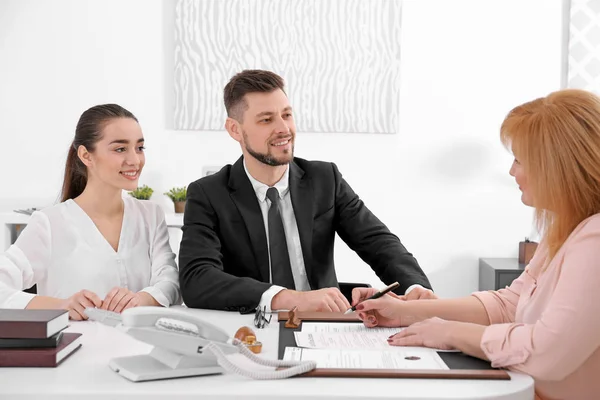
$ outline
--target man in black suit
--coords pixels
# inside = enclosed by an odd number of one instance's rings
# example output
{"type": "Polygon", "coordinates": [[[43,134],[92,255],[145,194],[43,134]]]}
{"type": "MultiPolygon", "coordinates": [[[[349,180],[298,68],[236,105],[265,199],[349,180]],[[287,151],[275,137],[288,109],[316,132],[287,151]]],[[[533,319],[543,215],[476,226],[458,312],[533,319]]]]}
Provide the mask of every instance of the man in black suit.
{"type": "Polygon", "coordinates": [[[293,156],[296,131],[292,112],[281,77],[269,71],[247,70],[234,76],[224,89],[224,100],[228,116],[225,126],[230,136],[240,143],[243,155],[235,164],[226,166],[218,172],[191,183],[188,188],[182,239],[179,256],[181,288],[185,304],[189,307],[249,312],[260,305],[275,310],[297,308],[301,311],[345,311],[351,306],[339,290],[333,261],[335,232],[369,265],[384,283],[389,284],[398,281],[400,285],[396,293],[409,299],[435,298],[428,280],[415,259],[377,217],[371,213],[342,177],[334,163],[307,161],[293,156]]]}

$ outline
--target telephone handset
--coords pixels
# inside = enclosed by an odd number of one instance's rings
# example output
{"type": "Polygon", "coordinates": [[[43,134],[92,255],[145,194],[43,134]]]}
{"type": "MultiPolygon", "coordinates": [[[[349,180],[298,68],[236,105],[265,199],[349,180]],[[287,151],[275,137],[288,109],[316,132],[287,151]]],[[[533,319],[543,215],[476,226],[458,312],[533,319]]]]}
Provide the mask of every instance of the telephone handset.
{"type": "Polygon", "coordinates": [[[155,346],[182,354],[201,354],[205,346],[212,342],[216,344],[228,353],[238,352],[234,345],[228,344],[229,336],[220,328],[196,317],[185,311],[160,307],[138,307],[125,310],[122,314],[122,329],[135,338],[155,346]]]}
{"type": "Polygon", "coordinates": [[[228,371],[255,379],[281,379],[305,373],[316,368],[316,362],[310,361],[301,362],[265,359],[257,356],[237,339],[232,339],[220,328],[182,310],[158,307],[138,307],[125,310],[121,315],[122,323],[116,327],[137,339],[155,346],[149,354],[117,358],[110,361],[109,366],[116,372],[132,381],[141,381],[200,375],[219,374],[228,371]],[[230,360],[229,355],[240,352],[256,364],[275,367],[290,367],[282,370],[270,371],[250,370],[230,360]]]}

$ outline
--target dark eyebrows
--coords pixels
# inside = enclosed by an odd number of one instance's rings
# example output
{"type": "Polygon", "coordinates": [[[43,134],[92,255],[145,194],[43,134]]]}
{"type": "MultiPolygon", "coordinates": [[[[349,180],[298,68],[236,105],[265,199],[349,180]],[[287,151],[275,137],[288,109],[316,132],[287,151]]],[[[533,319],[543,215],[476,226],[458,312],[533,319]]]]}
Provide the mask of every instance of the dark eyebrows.
{"type": "MultiPolygon", "coordinates": [[[[270,111],[264,111],[264,112],[257,113],[255,117],[258,118],[265,116],[271,116],[276,114],[270,111]]],[[[291,106],[287,106],[281,111],[284,112],[289,112],[293,109],[292,108],[291,106]]]]}
{"type": "Polygon", "coordinates": [[[264,116],[270,116],[274,115],[274,113],[269,111],[264,111],[266,112],[261,112],[256,115],[256,119],[257,118],[264,116]]]}
{"type": "MultiPolygon", "coordinates": [[[[129,144],[129,141],[124,139],[118,139],[120,140],[115,140],[109,143],[109,145],[116,144],[129,144]]],[[[139,138],[141,139],[138,139],[137,143],[144,143],[145,141],[145,139],[143,138],[139,138]]]]}

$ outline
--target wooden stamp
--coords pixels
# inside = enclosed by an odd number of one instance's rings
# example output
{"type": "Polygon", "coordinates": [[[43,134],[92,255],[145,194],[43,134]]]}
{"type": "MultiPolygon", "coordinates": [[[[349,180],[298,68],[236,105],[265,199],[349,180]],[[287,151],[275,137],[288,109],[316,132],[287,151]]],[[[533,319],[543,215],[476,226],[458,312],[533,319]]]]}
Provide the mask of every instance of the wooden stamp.
{"type": "Polygon", "coordinates": [[[295,307],[289,312],[289,317],[288,321],[285,322],[285,328],[294,328],[292,329],[298,328],[301,322],[297,315],[296,316],[297,306],[293,306],[295,307]]]}

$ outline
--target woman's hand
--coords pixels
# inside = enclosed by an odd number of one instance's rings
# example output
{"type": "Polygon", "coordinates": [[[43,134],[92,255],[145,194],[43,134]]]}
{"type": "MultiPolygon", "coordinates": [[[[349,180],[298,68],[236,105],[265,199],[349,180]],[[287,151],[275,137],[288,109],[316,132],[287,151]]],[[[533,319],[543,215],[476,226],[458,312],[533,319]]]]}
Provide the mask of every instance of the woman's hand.
{"type": "Polygon", "coordinates": [[[101,307],[103,303],[101,299],[93,292],[86,290],[81,290],[62,302],[60,306],[61,309],[65,309],[69,311],[69,318],[73,320],[87,320],[88,318],[85,312],[85,308],[94,308],[101,307]]]}
{"type": "Polygon", "coordinates": [[[400,307],[403,301],[400,296],[390,292],[378,299],[374,300],[364,300],[375,294],[379,290],[372,288],[355,288],[352,292],[352,306],[357,305],[356,308],[359,317],[367,327],[373,327],[377,326],[388,327],[396,327],[401,326],[400,314],[400,307]]]}
{"type": "Polygon", "coordinates": [[[145,292],[133,292],[126,288],[114,287],[107,295],[102,304],[102,309],[103,309],[120,313],[126,309],[141,306],[156,306],[160,305],[151,295],[145,292]]]}
{"type": "Polygon", "coordinates": [[[453,321],[448,321],[435,317],[410,325],[388,339],[388,343],[393,346],[416,346],[434,348],[444,350],[453,350],[452,337],[453,329],[457,323],[453,321]]]}

